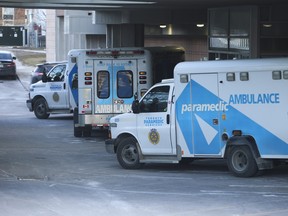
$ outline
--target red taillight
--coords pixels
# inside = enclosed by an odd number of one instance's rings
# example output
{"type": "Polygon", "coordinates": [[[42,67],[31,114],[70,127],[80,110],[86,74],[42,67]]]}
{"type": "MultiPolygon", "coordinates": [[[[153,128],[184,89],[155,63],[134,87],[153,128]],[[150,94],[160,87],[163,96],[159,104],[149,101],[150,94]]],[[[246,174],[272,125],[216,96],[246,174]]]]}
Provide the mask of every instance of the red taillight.
{"type": "Polygon", "coordinates": [[[5,66],[10,67],[15,67],[15,63],[13,62],[10,63],[5,66]]]}
{"type": "Polygon", "coordinates": [[[112,51],[111,54],[113,57],[117,57],[119,55],[119,51],[112,51]]]}
{"type": "Polygon", "coordinates": [[[91,51],[86,51],[86,54],[89,55],[96,55],[97,53],[97,51],[89,50],[91,51]]]}

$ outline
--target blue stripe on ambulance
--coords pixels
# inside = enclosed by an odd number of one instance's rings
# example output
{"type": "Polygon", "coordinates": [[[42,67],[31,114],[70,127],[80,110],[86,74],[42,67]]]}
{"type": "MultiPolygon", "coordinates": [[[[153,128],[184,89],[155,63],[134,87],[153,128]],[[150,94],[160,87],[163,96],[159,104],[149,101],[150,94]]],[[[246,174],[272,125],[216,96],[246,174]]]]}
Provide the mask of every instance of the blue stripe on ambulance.
{"type": "Polygon", "coordinates": [[[223,132],[227,132],[231,137],[232,130],[237,129],[242,131],[244,135],[252,135],[255,139],[261,155],[288,155],[288,144],[248,117],[222,100],[204,87],[192,80],[187,85],[179,97],[176,102],[176,111],[177,121],[179,125],[189,150],[191,154],[221,154],[221,150],[225,144],[220,139],[223,132]],[[183,104],[191,105],[204,104],[219,104],[223,106],[225,105],[226,111],[204,111],[197,107],[192,112],[192,108],[188,111],[183,110],[183,104]],[[212,119],[219,119],[218,125],[214,125],[212,119]],[[222,114],[226,114],[226,120],[221,119],[222,114]],[[197,152],[194,152],[194,148],[193,143],[196,143],[197,152]],[[192,91],[192,99],[191,96],[190,91],[192,91]]]}
{"type": "MultiPolygon", "coordinates": [[[[74,99],[74,100],[78,107],[78,88],[74,88],[74,90],[72,87],[73,81],[75,77],[75,74],[77,77],[78,73],[78,68],[76,64],[75,64],[72,69],[70,73],[69,72],[68,81],[70,88],[70,90],[74,99]]],[[[78,82],[78,77],[76,81],[78,82]]],[[[78,84],[77,85],[78,87],[78,84]]]]}

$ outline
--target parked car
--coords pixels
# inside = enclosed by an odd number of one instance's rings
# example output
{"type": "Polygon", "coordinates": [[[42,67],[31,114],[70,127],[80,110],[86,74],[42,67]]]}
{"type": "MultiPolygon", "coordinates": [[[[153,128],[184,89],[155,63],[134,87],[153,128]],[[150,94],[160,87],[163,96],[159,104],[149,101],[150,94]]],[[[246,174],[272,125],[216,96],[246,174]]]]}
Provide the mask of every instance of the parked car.
{"type": "Polygon", "coordinates": [[[16,65],[14,60],[16,60],[16,58],[11,52],[7,51],[0,51],[0,76],[11,77],[12,79],[16,79],[17,78],[16,69],[16,65]]]}
{"type": "Polygon", "coordinates": [[[47,63],[37,64],[34,70],[32,71],[31,84],[35,83],[41,80],[44,73],[46,74],[56,65],[60,63],[58,62],[45,62],[47,63]]]}

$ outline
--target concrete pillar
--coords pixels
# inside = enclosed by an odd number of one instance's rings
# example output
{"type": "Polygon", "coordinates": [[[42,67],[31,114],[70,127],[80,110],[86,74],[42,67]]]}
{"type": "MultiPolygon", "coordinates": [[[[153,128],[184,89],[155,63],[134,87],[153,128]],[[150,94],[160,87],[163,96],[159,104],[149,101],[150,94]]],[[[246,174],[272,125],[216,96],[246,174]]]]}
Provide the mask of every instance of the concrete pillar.
{"type": "Polygon", "coordinates": [[[144,45],[144,24],[113,24],[111,25],[107,25],[106,42],[106,44],[107,48],[120,47],[143,47],[144,45]]]}

